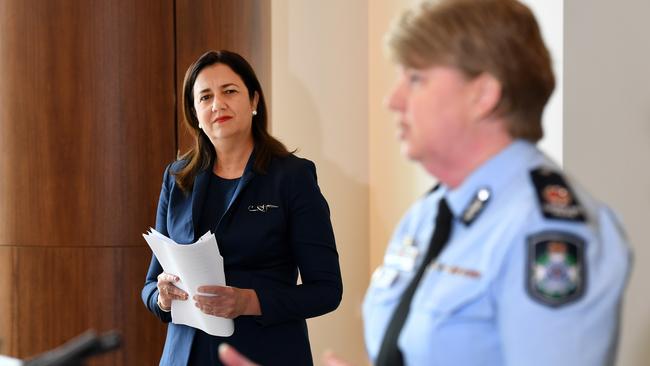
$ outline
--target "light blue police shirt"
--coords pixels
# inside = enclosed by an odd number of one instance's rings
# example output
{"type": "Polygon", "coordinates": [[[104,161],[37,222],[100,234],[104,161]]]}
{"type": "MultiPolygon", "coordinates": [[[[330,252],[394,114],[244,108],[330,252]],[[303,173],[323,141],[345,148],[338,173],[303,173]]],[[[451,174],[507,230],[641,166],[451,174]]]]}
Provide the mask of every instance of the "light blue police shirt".
{"type": "Polygon", "coordinates": [[[620,305],[630,266],[630,251],[618,220],[612,212],[573,182],[568,183],[568,191],[554,182],[538,187],[533,183],[531,171],[560,173],[560,169],[532,144],[518,139],[473,172],[460,186],[452,190],[443,185],[414,204],[399,224],[390,242],[382,265],[375,271],[363,305],[364,330],[367,350],[373,362],[378,354],[386,327],[402,294],[418,267],[432,235],[438,202],[444,196],[454,216],[450,239],[438,258],[429,265],[414,295],[408,316],[397,341],[406,365],[555,365],[610,365],[615,363],[620,305]],[[572,206],[569,197],[578,203],[572,206]]]}

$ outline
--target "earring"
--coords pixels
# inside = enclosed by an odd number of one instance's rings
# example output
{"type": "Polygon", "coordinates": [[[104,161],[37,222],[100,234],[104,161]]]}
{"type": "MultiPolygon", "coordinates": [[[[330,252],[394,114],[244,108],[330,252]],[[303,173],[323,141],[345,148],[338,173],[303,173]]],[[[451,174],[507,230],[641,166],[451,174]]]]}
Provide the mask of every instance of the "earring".
{"type": "Polygon", "coordinates": [[[255,110],[253,110],[252,113],[253,116],[256,116],[257,115],[257,111],[255,110]]]}

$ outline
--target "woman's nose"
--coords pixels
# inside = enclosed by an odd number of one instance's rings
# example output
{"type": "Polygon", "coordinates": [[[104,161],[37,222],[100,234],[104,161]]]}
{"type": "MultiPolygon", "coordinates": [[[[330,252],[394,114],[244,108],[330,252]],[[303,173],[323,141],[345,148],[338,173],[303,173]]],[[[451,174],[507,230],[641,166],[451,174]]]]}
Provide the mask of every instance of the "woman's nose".
{"type": "Polygon", "coordinates": [[[214,112],[225,109],[225,104],[221,102],[218,98],[215,97],[213,100],[212,107],[212,112],[214,112]]]}

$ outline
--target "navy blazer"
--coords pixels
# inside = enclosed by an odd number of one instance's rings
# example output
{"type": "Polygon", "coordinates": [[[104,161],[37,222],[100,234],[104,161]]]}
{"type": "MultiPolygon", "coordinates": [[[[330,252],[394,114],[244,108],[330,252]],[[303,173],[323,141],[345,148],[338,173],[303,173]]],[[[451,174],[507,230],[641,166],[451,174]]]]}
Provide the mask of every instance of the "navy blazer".
{"type": "MultiPolygon", "coordinates": [[[[223,258],[227,285],[255,290],[261,306],[262,316],[240,316],[234,320],[235,330],[233,336],[218,339],[231,344],[256,362],[265,365],[313,365],[305,319],[325,314],[337,308],[342,298],[342,283],[336,247],[327,204],[318,187],[315,166],[311,161],[291,155],[272,159],[266,174],[254,173],[253,168],[254,152],[246,167],[229,205],[219,222],[215,234],[223,258]],[[299,270],[302,284],[296,284],[299,270]]],[[[211,228],[198,226],[211,171],[203,171],[197,175],[191,193],[185,194],[177,185],[171,172],[183,167],[184,161],[175,161],[165,170],[156,219],[156,230],[179,243],[192,243],[211,228]]],[[[187,365],[196,328],[171,323],[171,313],[161,311],[157,304],[157,277],[163,270],[154,255],[151,262],[141,296],[148,309],[164,322],[168,323],[167,336],[160,365],[187,365]]]]}

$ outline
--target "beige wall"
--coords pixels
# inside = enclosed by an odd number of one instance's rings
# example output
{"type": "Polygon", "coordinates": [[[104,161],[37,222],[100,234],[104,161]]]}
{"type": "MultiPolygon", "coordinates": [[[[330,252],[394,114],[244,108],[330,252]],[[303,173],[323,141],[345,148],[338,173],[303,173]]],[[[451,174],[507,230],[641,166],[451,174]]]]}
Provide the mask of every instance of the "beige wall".
{"type": "Polygon", "coordinates": [[[648,301],[650,270],[647,265],[650,261],[648,213],[650,206],[650,74],[647,69],[650,64],[650,47],[648,41],[650,26],[646,18],[650,11],[650,3],[646,0],[631,0],[620,3],[604,0],[573,0],[565,2],[565,50],[564,163],[566,168],[595,195],[608,203],[621,214],[633,248],[635,265],[625,299],[621,345],[619,349],[619,365],[648,365],[650,358],[650,308],[648,301]]]}
{"type": "Polygon", "coordinates": [[[394,66],[386,58],[383,51],[383,38],[393,18],[404,9],[416,3],[416,0],[383,0],[381,1],[369,1],[368,48],[368,73],[369,147],[370,201],[369,212],[370,232],[369,236],[370,244],[370,265],[368,269],[370,274],[382,261],[383,255],[393,230],[409,206],[435,184],[435,180],[417,165],[404,159],[400,152],[396,135],[397,129],[392,115],[388,112],[383,103],[384,98],[391,89],[396,75],[394,66]]]}
{"type": "Polygon", "coordinates": [[[272,5],[272,113],[273,133],[291,148],[299,148],[299,155],[314,161],[317,166],[320,186],[329,203],[342,267],[344,286],[343,301],[338,311],[309,321],[310,337],[317,364],[323,351],[330,347],[359,365],[366,362],[365,348],[363,342],[360,306],[368,281],[368,85],[367,74],[368,56],[367,5],[365,1],[331,0],[326,1],[306,0],[273,0],[272,5]]]}

